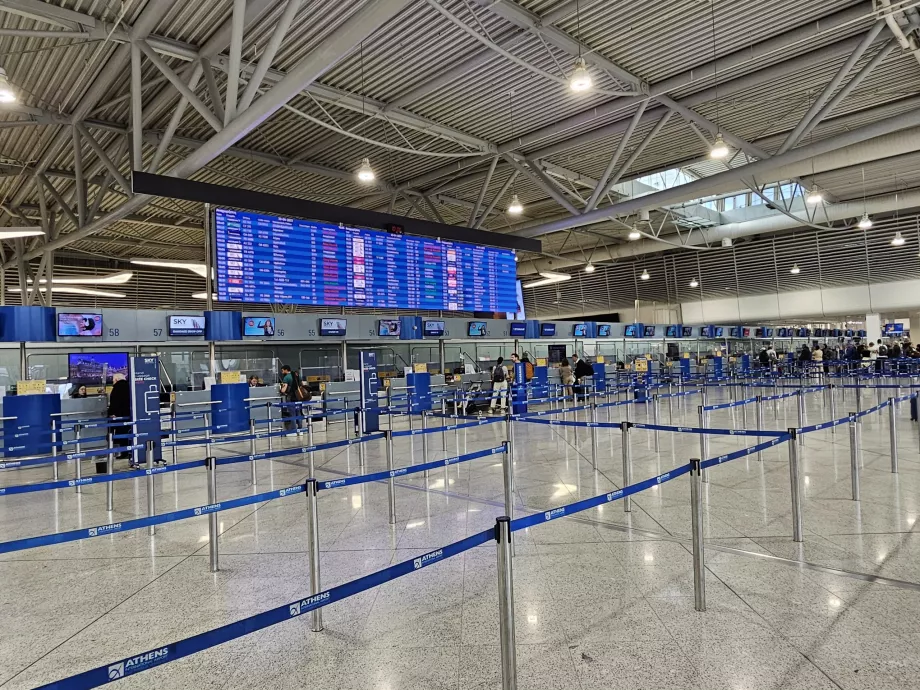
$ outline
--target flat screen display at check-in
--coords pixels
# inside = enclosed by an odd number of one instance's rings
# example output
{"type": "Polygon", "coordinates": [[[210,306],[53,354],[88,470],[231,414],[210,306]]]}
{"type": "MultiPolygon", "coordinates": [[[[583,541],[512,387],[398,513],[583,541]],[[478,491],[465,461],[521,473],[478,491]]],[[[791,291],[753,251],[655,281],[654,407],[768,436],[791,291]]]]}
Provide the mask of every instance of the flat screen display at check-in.
{"type": "Polygon", "coordinates": [[[611,333],[611,326],[604,324],[598,326],[598,337],[609,337],[611,333]]]}
{"type": "Polygon", "coordinates": [[[192,315],[170,315],[168,323],[168,335],[171,337],[194,336],[203,336],[205,333],[205,317],[192,315]]]}
{"type": "Polygon", "coordinates": [[[423,335],[426,337],[442,337],[445,332],[445,321],[428,320],[423,321],[423,335]]]}

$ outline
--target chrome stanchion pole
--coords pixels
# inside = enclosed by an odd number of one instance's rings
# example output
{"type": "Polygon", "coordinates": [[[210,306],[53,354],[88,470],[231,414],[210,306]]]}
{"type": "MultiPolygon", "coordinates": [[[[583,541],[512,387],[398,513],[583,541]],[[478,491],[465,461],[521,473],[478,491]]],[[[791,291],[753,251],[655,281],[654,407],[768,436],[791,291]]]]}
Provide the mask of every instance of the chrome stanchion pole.
{"type": "Polygon", "coordinates": [[[441,430],[442,452],[447,452],[446,428],[448,424],[446,399],[442,397],[441,404],[441,430]]]}
{"type": "Polygon", "coordinates": [[[891,472],[897,474],[899,470],[899,464],[897,444],[896,410],[896,406],[893,398],[888,398],[890,448],[891,472]]]}
{"type": "Polygon", "coordinates": [[[75,492],[79,494],[83,493],[80,481],[82,478],[82,461],[79,455],[82,451],[81,435],[82,433],[82,425],[78,423],[73,426],[76,441],[75,446],[75,452],[77,456],[75,460],[75,492]]]}
{"type": "Polygon", "coordinates": [[[251,458],[250,462],[251,468],[251,481],[253,485],[257,485],[257,471],[255,455],[257,454],[257,442],[255,437],[256,431],[255,420],[250,419],[249,425],[250,443],[250,454],[251,458]]]}
{"type": "Polygon", "coordinates": [[[513,467],[514,457],[514,446],[515,442],[514,425],[514,419],[512,414],[507,414],[505,418],[506,422],[506,432],[507,452],[513,467]]]}
{"type": "Polygon", "coordinates": [[[394,467],[392,431],[388,430],[385,432],[386,448],[386,456],[387,468],[390,473],[388,481],[388,497],[389,519],[389,524],[396,524],[396,508],[395,485],[393,474],[394,467]]]}
{"type": "MultiPolygon", "coordinates": [[[[107,446],[109,451],[106,462],[107,472],[110,478],[113,473],[114,465],[114,433],[111,428],[107,430],[107,446]]],[[[110,480],[106,486],[106,508],[108,512],[114,511],[114,482],[110,480]]]]}
{"type": "Polygon", "coordinates": [[[274,438],[273,440],[274,429],[272,413],[272,404],[270,402],[266,403],[267,423],[267,429],[268,451],[273,453],[274,438]]]}
{"type": "MultiPolygon", "coordinates": [[[[218,533],[218,514],[212,510],[208,515],[209,531],[209,566],[210,572],[218,572],[219,568],[218,533]]],[[[217,492],[216,457],[208,457],[206,460],[208,483],[208,499],[209,505],[214,506],[217,502],[217,492]]]]}
{"type": "MultiPolygon", "coordinates": [[[[155,477],[153,472],[154,462],[154,441],[148,439],[145,444],[147,477],[146,478],[147,500],[147,507],[148,517],[153,517],[155,514],[155,477]]],[[[152,536],[156,534],[156,525],[150,525],[148,528],[148,534],[152,536]]]]}
{"type": "MultiPolygon", "coordinates": [[[[632,482],[631,463],[631,443],[629,430],[632,423],[624,421],[620,423],[621,433],[621,444],[622,456],[623,478],[623,488],[630,486],[632,482]]],[[[627,496],[623,498],[624,512],[631,512],[631,497],[627,496]]]]}
{"type": "MultiPolygon", "coordinates": [[[[758,431],[763,431],[765,427],[763,403],[763,395],[756,395],[756,403],[757,427],[758,431]]],[[[762,461],[764,457],[761,450],[758,454],[758,460],[762,461]]],[[[758,444],[762,443],[762,436],[757,437],[758,444]]]]}
{"type": "Polygon", "coordinates": [[[598,436],[597,403],[591,403],[591,413],[592,417],[591,434],[591,457],[592,467],[595,471],[597,468],[598,436]]]}
{"type": "Polygon", "coordinates": [[[705,563],[704,552],[701,471],[701,460],[691,458],[690,463],[692,544],[693,552],[694,586],[695,610],[702,612],[706,610],[705,582],[705,563]]]}
{"type": "MultiPolygon", "coordinates": [[[[836,399],[834,393],[835,384],[829,384],[830,394],[829,402],[830,412],[830,417],[831,421],[835,421],[837,419],[836,408],[836,399]]],[[[836,433],[836,426],[831,426],[831,433],[834,434],[836,433]]]]}
{"type": "MultiPolygon", "coordinates": [[[[57,459],[58,453],[58,445],[57,445],[59,437],[58,429],[58,420],[52,418],[51,427],[51,453],[54,460],[52,464],[53,478],[54,482],[59,480],[59,467],[57,459]]],[[[63,438],[61,433],[60,438],[63,438]]]]}
{"type": "Polygon", "coordinates": [[[502,690],[516,690],[516,657],[514,611],[513,579],[510,518],[506,516],[497,518],[496,526],[498,586],[502,680],[502,690]]]}
{"type": "Polygon", "coordinates": [[[388,429],[393,430],[393,418],[392,409],[393,405],[392,398],[392,386],[388,385],[386,389],[387,407],[388,429]]]}
{"type": "MultiPolygon", "coordinates": [[[[652,424],[657,426],[659,422],[660,399],[658,394],[654,394],[652,397],[651,412],[651,416],[652,424]]],[[[655,452],[659,452],[660,446],[659,429],[653,429],[653,446],[655,452]]]]}
{"type": "MultiPolygon", "coordinates": [[[[170,440],[175,443],[178,439],[176,413],[175,408],[173,408],[173,414],[170,423],[170,440]]],[[[171,449],[171,460],[173,465],[177,463],[178,457],[178,446],[173,445],[171,449]]]]}
{"type": "Polygon", "coordinates": [[[504,448],[502,457],[503,465],[504,512],[509,518],[513,518],[513,483],[514,479],[513,470],[513,461],[510,449],[510,444],[507,440],[502,443],[504,448]]]}
{"type": "MultiPolygon", "coordinates": [[[[356,440],[358,447],[359,466],[364,467],[366,463],[366,451],[365,444],[363,441],[363,424],[356,428],[356,440]]],[[[425,473],[427,479],[427,470],[425,473]]]]}
{"type": "MultiPolygon", "coordinates": [[[[801,388],[796,391],[797,405],[797,427],[800,429],[804,427],[804,395],[801,388]]],[[[804,434],[798,434],[798,442],[800,446],[804,444],[804,434]]]]}
{"type": "MultiPolygon", "coordinates": [[[[704,459],[708,459],[709,451],[709,442],[708,435],[701,432],[700,435],[700,442],[701,454],[704,459]]],[[[698,415],[699,425],[701,429],[706,429],[706,413],[703,405],[698,407],[698,415]]],[[[708,471],[704,469],[701,472],[702,481],[709,483],[708,471]]]]}
{"type": "Polygon", "coordinates": [[[850,454],[851,476],[851,488],[852,500],[856,501],[860,501],[860,485],[859,476],[860,472],[859,463],[859,447],[858,424],[855,413],[851,413],[848,425],[849,435],[850,454]]]}
{"type": "Polygon", "coordinates": [[[309,463],[310,477],[315,477],[315,463],[314,438],[313,418],[312,414],[308,418],[308,443],[311,450],[308,455],[309,463]]]}
{"type": "Polygon", "coordinates": [[[773,382],[773,413],[775,418],[778,418],[778,394],[778,385],[776,380],[774,377],[773,382]]]}
{"type": "Polygon", "coordinates": [[[794,542],[803,542],[802,491],[802,485],[800,473],[797,441],[796,437],[798,434],[796,429],[789,429],[788,431],[791,437],[789,441],[789,466],[791,489],[792,506],[793,528],[793,538],[794,542]]]}
{"type": "MultiPolygon", "coordinates": [[[[315,478],[308,478],[305,485],[308,507],[307,513],[308,521],[308,540],[310,576],[310,587],[311,597],[319,594],[321,590],[320,561],[320,548],[318,526],[317,486],[315,478]]],[[[316,632],[323,631],[322,608],[312,610],[312,620],[311,631],[316,632]]]]}
{"type": "MultiPolygon", "coordinates": [[[[422,451],[423,453],[422,464],[427,463],[429,455],[428,450],[428,410],[421,410],[422,430],[422,451]]],[[[429,477],[429,470],[425,470],[423,474],[426,481],[429,477]]]]}

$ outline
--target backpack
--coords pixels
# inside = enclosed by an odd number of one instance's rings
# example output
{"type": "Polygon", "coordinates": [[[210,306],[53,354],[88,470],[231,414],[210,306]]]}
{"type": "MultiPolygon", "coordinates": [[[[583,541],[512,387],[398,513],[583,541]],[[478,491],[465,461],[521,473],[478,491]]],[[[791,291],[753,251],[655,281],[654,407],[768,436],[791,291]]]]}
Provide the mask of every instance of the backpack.
{"type": "Polygon", "coordinates": [[[878,346],[878,355],[881,356],[887,356],[888,354],[888,347],[883,344],[882,344],[878,346]]]}
{"type": "Polygon", "coordinates": [[[492,378],[492,382],[495,383],[503,382],[506,380],[506,376],[504,372],[504,366],[496,365],[493,369],[492,378]]]}
{"type": "Polygon", "coordinates": [[[534,365],[528,361],[524,363],[525,371],[525,379],[528,381],[532,380],[534,373],[534,365]]]}

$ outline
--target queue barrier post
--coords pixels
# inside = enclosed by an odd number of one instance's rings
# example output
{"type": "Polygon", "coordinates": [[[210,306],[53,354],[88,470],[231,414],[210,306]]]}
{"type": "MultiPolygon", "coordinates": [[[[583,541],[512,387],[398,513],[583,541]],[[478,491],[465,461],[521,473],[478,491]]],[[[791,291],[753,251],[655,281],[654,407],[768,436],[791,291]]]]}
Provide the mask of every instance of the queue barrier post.
{"type": "Polygon", "coordinates": [[[856,501],[860,501],[860,479],[859,456],[859,439],[857,419],[855,413],[850,413],[849,424],[848,422],[851,473],[851,490],[852,500],[856,501]]]}
{"type": "Polygon", "coordinates": [[[800,471],[797,439],[798,431],[793,428],[788,430],[790,436],[789,445],[789,464],[793,526],[793,542],[803,542],[802,492],[802,484],[800,471]]]}
{"type": "Polygon", "coordinates": [[[171,448],[171,456],[172,464],[175,465],[178,460],[178,446],[174,444],[178,439],[177,418],[176,420],[177,409],[174,403],[172,410],[172,417],[170,421],[170,440],[174,442],[171,448]]]}
{"type": "MultiPolygon", "coordinates": [[[[700,445],[702,458],[708,458],[709,452],[709,441],[708,436],[704,433],[700,433],[700,445]]],[[[701,429],[706,428],[706,414],[703,404],[698,409],[698,413],[699,425],[701,429]]],[[[704,468],[701,472],[702,481],[709,483],[708,470],[704,468]]]]}
{"type": "MultiPolygon", "coordinates": [[[[447,411],[447,405],[446,398],[442,397],[441,402],[441,432],[442,452],[447,452],[446,427],[448,426],[447,411]]],[[[456,406],[455,411],[456,413],[456,406]]]]}
{"type": "Polygon", "coordinates": [[[876,387],[876,404],[878,405],[882,404],[882,390],[880,387],[876,387]]]}
{"type": "Polygon", "coordinates": [[[388,482],[388,494],[389,524],[396,524],[396,510],[395,483],[393,475],[394,466],[393,449],[393,442],[392,431],[388,430],[385,433],[387,470],[391,473],[388,482]]]}
{"type": "MultiPolygon", "coordinates": [[[[657,425],[659,424],[659,415],[660,399],[658,394],[654,394],[652,397],[651,410],[651,414],[652,424],[657,425]]],[[[655,452],[659,452],[660,446],[659,430],[655,429],[653,432],[653,447],[655,452]]]]}
{"type": "MultiPolygon", "coordinates": [[[[362,423],[356,427],[356,439],[358,446],[359,467],[364,467],[366,464],[365,445],[362,441],[364,435],[363,430],[364,424],[362,423]]],[[[313,477],[313,465],[311,461],[310,473],[311,472],[310,476],[313,477]]],[[[356,410],[357,414],[361,415],[362,413],[356,410]]],[[[309,444],[312,446],[312,439],[309,444]]]]}
{"type": "Polygon", "coordinates": [[[205,428],[205,437],[207,445],[210,450],[211,430],[211,414],[209,411],[203,413],[203,421],[205,428]]]}
{"type": "MultiPolygon", "coordinates": [[[[82,479],[82,462],[78,455],[77,459],[75,461],[75,492],[78,494],[82,494],[82,489],[80,480],[82,479]]],[[[75,452],[78,454],[82,452],[82,445],[81,441],[82,431],[82,425],[78,423],[73,426],[75,438],[75,452]]]]}
{"type": "Polygon", "coordinates": [[[505,416],[506,424],[506,434],[507,452],[509,457],[509,461],[513,464],[514,460],[514,446],[515,442],[514,425],[514,420],[513,415],[509,413],[505,416]]]}
{"type": "Polygon", "coordinates": [[[312,415],[307,420],[308,424],[307,428],[308,434],[308,444],[311,449],[308,455],[309,467],[310,478],[315,477],[315,459],[314,457],[315,451],[311,450],[314,446],[314,434],[313,419],[312,415]]]}
{"type": "MultiPolygon", "coordinates": [[[[742,429],[747,429],[747,407],[746,403],[741,405],[742,421],[742,429]]],[[[746,400],[746,394],[745,385],[743,381],[740,384],[741,396],[741,400],[746,400]]]]}
{"type": "MultiPolygon", "coordinates": [[[[758,431],[763,431],[765,426],[763,403],[763,395],[756,395],[756,406],[757,428],[758,431]]],[[[757,455],[759,461],[763,461],[763,452],[759,451],[757,455]]],[[[762,443],[762,437],[758,436],[757,438],[758,444],[762,443]]]]}
{"type": "MultiPolygon", "coordinates": [[[[829,401],[830,415],[830,420],[837,420],[836,409],[836,399],[834,393],[834,388],[837,387],[833,384],[829,384],[828,387],[830,391],[829,401]]],[[[831,433],[834,434],[836,433],[836,427],[832,425],[831,429],[831,433]]]]}
{"type": "Polygon", "coordinates": [[[54,482],[59,480],[59,466],[57,460],[58,450],[58,446],[57,444],[59,436],[58,431],[58,419],[52,419],[51,426],[51,448],[52,456],[54,459],[52,464],[53,478],[54,482]]]}
{"type": "Polygon", "coordinates": [[[691,516],[694,586],[694,592],[695,610],[701,612],[706,611],[705,578],[705,564],[703,530],[702,487],[701,481],[702,477],[701,463],[700,459],[690,459],[691,503],[691,516]]]}
{"type": "Polygon", "coordinates": [[[592,402],[591,407],[592,422],[591,433],[591,457],[592,467],[595,471],[597,468],[598,436],[598,429],[597,425],[598,421],[597,416],[597,404],[592,402]]]}
{"type": "MultiPolygon", "coordinates": [[[[213,573],[219,571],[218,528],[218,516],[216,512],[212,511],[208,514],[209,536],[209,571],[213,573]]],[[[209,505],[213,505],[217,503],[217,491],[216,458],[211,456],[206,459],[208,486],[208,499],[209,505]]]]}
{"type": "MultiPolygon", "coordinates": [[[[621,445],[623,476],[622,487],[630,486],[632,482],[631,461],[631,448],[630,431],[631,423],[627,421],[623,421],[620,425],[622,437],[621,438],[621,445]]],[[[624,512],[631,512],[631,496],[626,496],[623,500],[624,512]]]]}
{"type": "Polygon", "coordinates": [[[271,402],[267,402],[266,405],[267,423],[268,445],[268,451],[273,453],[273,438],[274,430],[273,426],[272,407],[271,402]]]}
{"type": "MultiPolygon", "coordinates": [[[[429,413],[426,409],[421,411],[422,431],[422,462],[423,464],[427,462],[429,457],[428,446],[429,445],[428,436],[429,413]]],[[[429,478],[429,470],[424,470],[423,475],[426,480],[429,478]]]]}
{"type": "Polygon", "coordinates": [[[254,486],[257,485],[257,466],[255,457],[257,453],[256,429],[255,420],[250,419],[249,425],[250,443],[250,451],[251,481],[254,486]]]}
{"type": "MultiPolygon", "coordinates": [[[[106,457],[106,469],[108,475],[112,475],[114,468],[114,430],[110,428],[106,432],[107,440],[107,445],[109,453],[106,457]]],[[[108,512],[114,511],[114,481],[108,481],[106,485],[106,508],[108,512]]]]}
{"type": "Polygon", "coordinates": [[[503,479],[504,507],[505,513],[509,518],[513,518],[513,482],[514,478],[513,471],[513,462],[510,450],[510,445],[507,440],[502,443],[504,451],[502,456],[503,468],[503,479]]]}
{"type": "Polygon", "coordinates": [[[504,516],[497,518],[496,525],[498,588],[500,628],[500,640],[502,679],[502,690],[516,690],[516,659],[512,557],[510,517],[504,516]]]}
{"type": "Polygon", "coordinates": [[[897,425],[896,416],[897,411],[894,399],[889,396],[888,401],[889,433],[890,445],[891,472],[897,474],[899,470],[899,462],[897,444],[897,425]]]}
{"type": "MultiPolygon", "coordinates": [[[[155,513],[155,476],[153,472],[154,462],[154,440],[147,440],[145,444],[146,464],[147,472],[146,482],[147,496],[147,507],[148,517],[154,517],[155,513]]],[[[156,529],[155,524],[148,526],[148,534],[151,536],[155,535],[156,529]]],[[[113,482],[109,482],[110,487],[113,482]]]]}
{"type": "MultiPolygon", "coordinates": [[[[315,478],[310,477],[306,482],[305,489],[308,505],[307,515],[308,519],[308,540],[310,593],[313,597],[321,592],[320,555],[320,547],[318,525],[317,484],[315,478]]],[[[322,608],[317,608],[312,611],[311,631],[316,632],[323,631],[322,608]]]]}
{"type": "MultiPolygon", "coordinates": [[[[797,427],[800,429],[805,426],[805,408],[803,391],[801,388],[796,391],[797,405],[797,427]]],[[[804,434],[799,434],[797,439],[800,446],[804,446],[804,434]]]]}

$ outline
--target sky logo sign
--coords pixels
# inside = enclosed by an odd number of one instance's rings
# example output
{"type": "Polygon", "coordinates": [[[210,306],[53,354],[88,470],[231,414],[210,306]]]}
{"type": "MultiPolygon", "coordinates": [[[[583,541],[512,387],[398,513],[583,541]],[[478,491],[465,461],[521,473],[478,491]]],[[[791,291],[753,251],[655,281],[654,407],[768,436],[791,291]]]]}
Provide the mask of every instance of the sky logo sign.
{"type": "Polygon", "coordinates": [[[417,570],[433,562],[443,558],[443,548],[438,550],[434,551],[417,558],[413,560],[414,569],[417,570]]]}
{"type": "Polygon", "coordinates": [[[168,646],[163,648],[151,651],[111,665],[108,668],[108,674],[109,680],[116,680],[147,669],[158,664],[165,663],[168,659],[168,646]]]}

